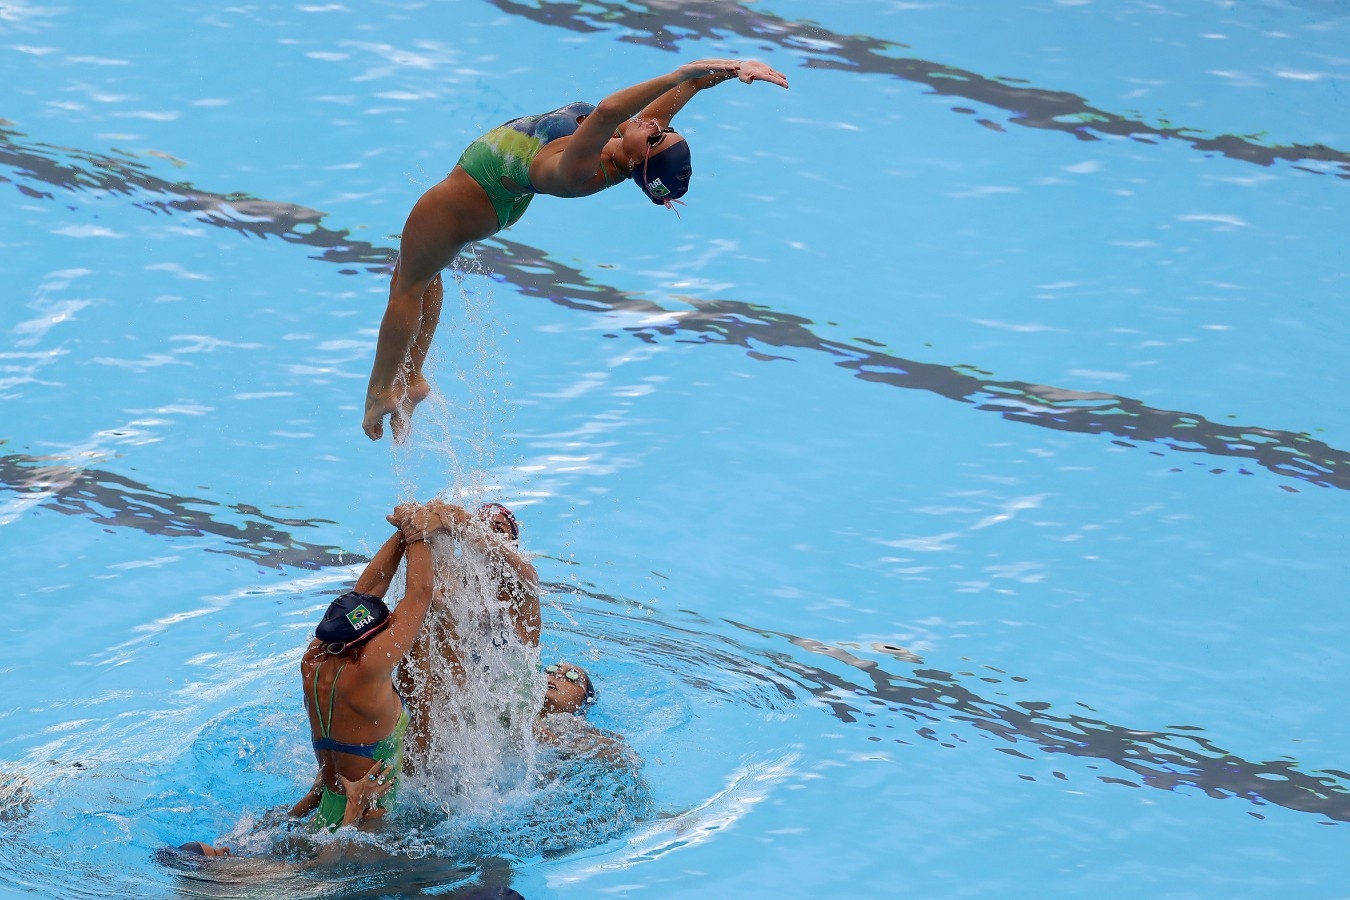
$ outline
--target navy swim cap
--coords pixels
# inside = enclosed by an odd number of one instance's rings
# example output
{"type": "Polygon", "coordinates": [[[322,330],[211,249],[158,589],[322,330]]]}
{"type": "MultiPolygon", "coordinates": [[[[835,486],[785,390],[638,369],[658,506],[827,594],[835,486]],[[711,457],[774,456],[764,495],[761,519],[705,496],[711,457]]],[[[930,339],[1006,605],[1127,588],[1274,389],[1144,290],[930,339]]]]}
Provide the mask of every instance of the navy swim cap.
{"type": "Polygon", "coordinates": [[[315,636],[330,647],[329,652],[340,653],[347,646],[366,640],[382,629],[389,622],[390,610],[378,596],[351,591],[332,601],[315,632],[315,636]],[[340,645],[340,649],[332,649],[333,645],[340,645]]]}
{"type": "Polygon", "coordinates": [[[637,166],[631,177],[651,200],[658,205],[669,205],[669,201],[679,199],[687,192],[692,174],[691,157],[688,141],[681,140],[649,156],[637,166]]]}

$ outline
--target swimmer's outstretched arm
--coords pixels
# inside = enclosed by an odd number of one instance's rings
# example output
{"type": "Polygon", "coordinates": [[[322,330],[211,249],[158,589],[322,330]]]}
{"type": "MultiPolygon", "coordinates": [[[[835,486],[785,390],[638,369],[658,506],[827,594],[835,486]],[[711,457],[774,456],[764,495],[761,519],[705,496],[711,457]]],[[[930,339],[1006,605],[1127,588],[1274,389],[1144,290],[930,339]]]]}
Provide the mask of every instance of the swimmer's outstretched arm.
{"type": "Polygon", "coordinates": [[[563,197],[594,193],[594,187],[588,187],[595,177],[601,151],[620,125],[639,114],[658,119],[663,126],[668,126],[670,119],[698,91],[733,78],[744,81],[765,80],[787,88],[786,77],[759,62],[725,59],[705,59],[686,64],[669,73],[620,90],[604,98],[580,125],[556,160],[542,160],[530,169],[536,189],[542,192],[563,197]]]}
{"type": "Polygon", "coordinates": [[[753,60],[735,61],[736,69],[731,72],[710,72],[670,89],[642,108],[637,114],[638,118],[655,120],[664,128],[668,128],[675,115],[699,92],[735,78],[747,84],[762,80],[788,89],[786,76],[763,63],[753,60]]]}

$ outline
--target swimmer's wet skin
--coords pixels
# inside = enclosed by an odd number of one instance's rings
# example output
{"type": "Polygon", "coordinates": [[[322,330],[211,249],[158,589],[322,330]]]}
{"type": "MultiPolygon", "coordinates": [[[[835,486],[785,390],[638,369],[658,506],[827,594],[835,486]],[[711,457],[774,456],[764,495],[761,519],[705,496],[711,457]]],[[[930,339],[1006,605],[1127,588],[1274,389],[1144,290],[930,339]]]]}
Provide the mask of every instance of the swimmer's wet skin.
{"type": "Polygon", "coordinates": [[[568,198],[590,196],[631,177],[651,202],[670,208],[689,189],[692,167],[688,145],[670,126],[671,120],[697,93],[734,78],[746,83],[764,81],[787,88],[787,78],[765,64],[750,60],[707,59],[684,65],[669,73],[617,91],[593,106],[580,100],[550,112],[513,119],[472,142],[448,176],[421,196],[406,219],[367,389],[362,427],[369,439],[381,439],[386,418],[397,442],[406,438],[414,408],[431,393],[422,370],[440,317],[444,291],[441,273],[469,243],[487,238],[519,220],[536,193],[568,198]]]}

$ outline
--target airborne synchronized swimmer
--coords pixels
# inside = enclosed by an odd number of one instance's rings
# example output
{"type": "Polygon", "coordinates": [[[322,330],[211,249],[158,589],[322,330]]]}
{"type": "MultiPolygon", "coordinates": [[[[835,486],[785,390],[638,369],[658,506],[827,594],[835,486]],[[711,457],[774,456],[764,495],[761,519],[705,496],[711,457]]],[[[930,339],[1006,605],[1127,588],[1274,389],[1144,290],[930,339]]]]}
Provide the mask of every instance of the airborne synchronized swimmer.
{"type": "Polygon", "coordinates": [[[596,105],[578,101],[551,112],[514,119],[481,136],[466,149],[449,175],[418,199],[405,223],[365,400],[363,430],[373,441],[382,438],[387,417],[397,441],[406,435],[413,409],[430,391],[422,370],[439,320],[443,297],[442,272],[470,242],[485,239],[517,222],[537,193],[566,198],[590,196],[631,178],[655,204],[669,207],[687,192],[692,171],[688,142],[670,127],[672,119],[697,93],[732,79],[788,86],[785,76],[760,62],[711,59],[685,64],[671,72],[615,92],[596,105]]]}

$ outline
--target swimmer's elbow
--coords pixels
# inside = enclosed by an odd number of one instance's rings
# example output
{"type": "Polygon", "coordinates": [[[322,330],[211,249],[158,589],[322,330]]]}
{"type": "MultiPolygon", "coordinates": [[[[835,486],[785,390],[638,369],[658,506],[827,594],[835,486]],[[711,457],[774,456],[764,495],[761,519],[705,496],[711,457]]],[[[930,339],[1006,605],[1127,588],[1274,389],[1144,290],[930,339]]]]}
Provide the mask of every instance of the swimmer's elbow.
{"type": "Polygon", "coordinates": [[[599,123],[610,125],[620,124],[632,115],[632,111],[626,106],[615,103],[612,97],[607,97],[600,102],[588,117],[587,121],[595,120],[599,123]]]}

